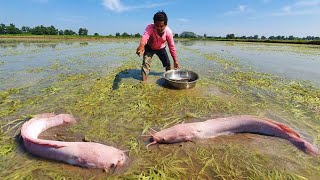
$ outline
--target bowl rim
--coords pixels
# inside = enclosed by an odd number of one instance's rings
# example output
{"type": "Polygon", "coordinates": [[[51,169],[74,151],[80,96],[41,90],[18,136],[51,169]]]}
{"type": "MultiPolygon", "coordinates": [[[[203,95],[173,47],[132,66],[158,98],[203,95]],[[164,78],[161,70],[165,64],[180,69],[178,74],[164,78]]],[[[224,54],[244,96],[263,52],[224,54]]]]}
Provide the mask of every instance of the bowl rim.
{"type": "Polygon", "coordinates": [[[169,70],[163,73],[163,77],[168,81],[179,84],[187,84],[194,83],[199,80],[199,75],[195,72],[190,70],[182,69],[171,69],[173,70],[169,70]],[[169,73],[169,72],[173,72],[174,71],[181,71],[190,72],[194,73],[197,77],[197,79],[189,82],[181,82],[172,80],[166,77],[165,75],[169,73]]]}

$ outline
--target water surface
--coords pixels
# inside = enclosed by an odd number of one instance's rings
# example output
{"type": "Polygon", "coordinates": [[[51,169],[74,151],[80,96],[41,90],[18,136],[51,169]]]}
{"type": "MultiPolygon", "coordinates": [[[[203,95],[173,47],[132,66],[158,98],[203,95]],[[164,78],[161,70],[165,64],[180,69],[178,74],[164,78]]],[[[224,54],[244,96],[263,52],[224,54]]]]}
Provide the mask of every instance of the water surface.
{"type": "Polygon", "coordinates": [[[305,179],[315,179],[320,176],[320,160],[300,151],[285,140],[277,138],[258,135],[246,134],[223,136],[214,139],[168,145],[152,145],[149,150],[145,147],[149,142],[149,138],[140,135],[154,132],[150,128],[158,130],[180,123],[203,121],[210,118],[225,117],[235,115],[253,115],[268,118],[285,124],[297,132],[305,139],[320,148],[320,101],[319,76],[320,58],[318,46],[277,44],[217,42],[203,41],[176,41],[180,67],[198,72],[200,78],[195,87],[187,90],[174,90],[167,87],[162,77],[164,70],[158,58],[153,57],[152,68],[147,83],[141,83],[141,57],[136,56],[135,51],[139,41],[127,39],[119,40],[110,39],[102,41],[22,41],[0,40],[0,156],[0,177],[5,179],[26,178],[111,178],[142,179],[147,178],[182,179],[187,176],[194,179],[305,179]],[[114,174],[106,174],[99,170],[90,170],[40,158],[28,154],[23,147],[19,134],[22,124],[36,114],[49,112],[73,114],[79,122],[72,126],[52,128],[41,135],[42,138],[67,141],[94,141],[126,150],[129,160],[125,167],[117,169],[114,174]]]}

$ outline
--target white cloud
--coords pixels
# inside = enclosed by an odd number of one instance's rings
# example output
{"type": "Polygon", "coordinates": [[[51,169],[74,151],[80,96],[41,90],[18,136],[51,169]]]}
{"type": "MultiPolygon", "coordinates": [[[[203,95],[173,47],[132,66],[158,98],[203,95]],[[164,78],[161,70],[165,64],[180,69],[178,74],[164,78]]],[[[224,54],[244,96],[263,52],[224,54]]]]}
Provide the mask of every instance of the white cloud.
{"type": "Polygon", "coordinates": [[[128,8],[123,6],[120,1],[121,0],[104,0],[103,3],[104,6],[112,11],[120,12],[123,11],[127,10],[128,8]]]}
{"type": "Polygon", "coordinates": [[[239,5],[236,9],[229,11],[223,14],[226,15],[234,15],[246,13],[252,12],[251,8],[250,10],[249,7],[246,5],[239,5]]]}
{"type": "Polygon", "coordinates": [[[282,8],[283,13],[284,12],[288,12],[287,13],[291,12],[292,8],[291,6],[286,6],[282,8]]]}
{"type": "Polygon", "coordinates": [[[308,0],[308,1],[306,0],[302,0],[298,2],[293,5],[293,6],[298,7],[312,7],[316,6],[320,7],[320,1],[318,0],[308,0]]]}
{"type": "Polygon", "coordinates": [[[247,8],[247,6],[245,5],[240,5],[239,8],[240,13],[241,12],[245,12],[247,8]]]}
{"type": "Polygon", "coordinates": [[[320,14],[320,0],[300,0],[290,5],[288,5],[284,7],[279,11],[271,14],[273,16],[287,16],[306,15],[313,15],[320,14]]]}
{"type": "Polygon", "coordinates": [[[157,7],[163,6],[168,4],[165,3],[155,3],[142,5],[138,6],[134,5],[133,6],[121,4],[123,3],[119,0],[103,0],[103,6],[108,9],[115,12],[121,12],[133,10],[138,9],[145,9],[157,7]]]}

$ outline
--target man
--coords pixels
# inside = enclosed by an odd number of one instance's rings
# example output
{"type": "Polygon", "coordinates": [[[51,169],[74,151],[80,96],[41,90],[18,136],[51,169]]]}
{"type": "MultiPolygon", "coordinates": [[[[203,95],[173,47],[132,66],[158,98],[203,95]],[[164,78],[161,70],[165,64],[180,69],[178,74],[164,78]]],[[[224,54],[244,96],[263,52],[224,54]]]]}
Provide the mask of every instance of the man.
{"type": "Polygon", "coordinates": [[[167,42],[174,64],[174,68],[177,69],[179,68],[178,60],[174,43],[173,36],[171,29],[167,25],[168,20],[167,16],[164,11],[159,11],[153,16],[154,23],[147,26],[143,35],[141,39],[140,44],[136,51],[139,56],[143,53],[143,61],[141,70],[142,76],[142,81],[146,81],[150,70],[151,64],[151,60],[154,54],[158,56],[166,70],[167,71],[171,69],[170,61],[167,53],[166,48],[165,42],[167,42]]]}

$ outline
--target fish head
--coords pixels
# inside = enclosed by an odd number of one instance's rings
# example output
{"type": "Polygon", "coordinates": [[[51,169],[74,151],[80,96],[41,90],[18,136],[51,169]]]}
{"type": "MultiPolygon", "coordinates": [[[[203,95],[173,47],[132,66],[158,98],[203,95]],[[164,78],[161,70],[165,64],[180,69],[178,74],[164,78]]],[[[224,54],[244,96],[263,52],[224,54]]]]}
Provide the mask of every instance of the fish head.
{"type": "MultiPolygon", "coordinates": [[[[76,158],[74,164],[84,167],[93,168],[99,168],[103,169],[107,172],[111,171],[112,172],[118,167],[125,165],[126,160],[126,156],[125,151],[115,148],[111,146],[108,146],[101,144],[91,142],[87,142],[85,143],[81,143],[81,145],[78,149],[79,154],[77,156],[73,156],[73,158],[76,158]]],[[[73,163],[68,162],[72,165],[73,163]]]]}
{"type": "Polygon", "coordinates": [[[152,135],[151,140],[153,140],[153,142],[167,144],[182,142],[190,140],[188,138],[188,133],[185,128],[181,127],[181,125],[177,125],[163,130],[162,130],[152,135]]]}
{"type": "Polygon", "coordinates": [[[68,114],[58,114],[60,115],[56,115],[56,118],[62,119],[64,122],[65,123],[75,123],[76,121],[76,120],[72,115],[68,114]]]}
{"type": "Polygon", "coordinates": [[[104,157],[105,161],[104,165],[103,166],[105,167],[103,167],[106,172],[109,172],[111,170],[113,172],[115,171],[117,167],[121,167],[125,165],[126,161],[126,155],[124,151],[116,149],[117,150],[113,153],[111,158],[108,154],[107,156],[109,157],[104,157]]]}

